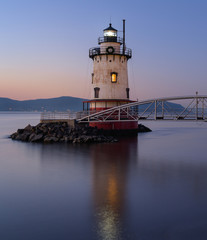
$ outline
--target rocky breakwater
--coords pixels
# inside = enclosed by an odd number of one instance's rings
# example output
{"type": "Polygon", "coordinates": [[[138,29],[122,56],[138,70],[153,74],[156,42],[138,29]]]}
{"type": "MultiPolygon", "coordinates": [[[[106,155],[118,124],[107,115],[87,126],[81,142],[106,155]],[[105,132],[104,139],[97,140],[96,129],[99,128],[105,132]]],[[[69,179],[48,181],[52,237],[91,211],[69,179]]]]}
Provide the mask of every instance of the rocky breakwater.
{"type": "Polygon", "coordinates": [[[142,124],[139,124],[138,127],[138,132],[151,132],[152,130],[151,129],[147,127],[142,124]]]}
{"type": "Polygon", "coordinates": [[[18,129],[17,132],[13,133],[10,137],[14,140],[18,140],[28,142],[43,142],[47,143],[56,142],[61,142],[80,143],[103,142],[115,142],[118,140],[111,136],[106,136],[104,135],[102,130],[98,130],[98,129],[86,126],[76,125],[76,126],[72,128],[65,122],[66,123],[39,123],[38,125],[34,126],[29,125],[24,128],[25,129],[18,129]]]}
{"type": "MultiPolygon", "coordinates": [[[[10,135],[11,139],[16,140],[27,142],[43,142],[47,143],[56,142],[81,143],[86,143],[99,142],[97,143],[106,142],[115,142],[119,141],[113,136],[118,136],[127,135],[126,132],[116,131],[104,131],[104,130],[91,127],[77,124],[73,127],[69,126],[67,122],[60,122],[58,123],[40,123],[35,126],[28,125],[23,129],[19,129],[14,133],[10,135]]],[[[150,129],[141,124],[140,123],[138,129],[132,133],[143,132],[147,132],[151,131],[150,129]]]]}

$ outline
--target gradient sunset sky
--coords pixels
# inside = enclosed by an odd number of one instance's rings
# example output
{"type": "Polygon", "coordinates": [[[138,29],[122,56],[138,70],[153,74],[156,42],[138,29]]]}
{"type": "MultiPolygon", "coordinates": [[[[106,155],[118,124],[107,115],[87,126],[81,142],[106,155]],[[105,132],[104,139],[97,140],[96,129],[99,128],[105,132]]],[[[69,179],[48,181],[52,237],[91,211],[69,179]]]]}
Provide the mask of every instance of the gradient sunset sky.
{"type": "MultiPolygon", "coordinates": [[[[107,0],[103,1],[91,0],[1,0],[0,5],[0,97],[6,97],[19,100],[68,96],[90,98],[90,89],[92,66],[93,62],[88,56],[89,48],[97,46],[97,38],[103,35],[103,29],[107,27],[111,17],[112,27],[122,31],[122,19],[126,19],[126,41],[127,47],[132,48],[133,56],[128,63],[130,89],[132,98],[140,100],[157,97],[188,95],[195,94],[196,90],[201,94],[207,95],[207,0],[107,0]]],[[[123,36],[120,31],[119,36],[123,36]]]]}

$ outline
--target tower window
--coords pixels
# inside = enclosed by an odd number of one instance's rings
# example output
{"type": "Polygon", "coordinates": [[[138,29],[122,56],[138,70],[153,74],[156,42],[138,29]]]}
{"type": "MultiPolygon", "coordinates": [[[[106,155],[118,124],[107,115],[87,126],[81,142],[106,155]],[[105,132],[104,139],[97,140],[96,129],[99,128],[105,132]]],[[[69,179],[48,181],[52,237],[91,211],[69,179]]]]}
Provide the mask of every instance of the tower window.
{"type": "Polygon", "coordinates": [[[94,77],[94,73],[92,73],[92,83],[93,85],[94,77]]]}
{"type": "Polygon", "coordinates": [[[116,83],[117,81],[117,77],[118,73],[114,72],[112,72],[111,75],[111,81],[112,83],[116,83]]]}
{"type": "Polygon", "coordinates": [[[99,98],[99,94],[100,88],[96,87],[95,89],[94,87],[94,98],[99,98]]]}
{"type": "Polygon", "coordinates": [[[129,99],[129,90],[131,89],[127,88],[126,87],[126,91],[127,99],[129,99]]]}

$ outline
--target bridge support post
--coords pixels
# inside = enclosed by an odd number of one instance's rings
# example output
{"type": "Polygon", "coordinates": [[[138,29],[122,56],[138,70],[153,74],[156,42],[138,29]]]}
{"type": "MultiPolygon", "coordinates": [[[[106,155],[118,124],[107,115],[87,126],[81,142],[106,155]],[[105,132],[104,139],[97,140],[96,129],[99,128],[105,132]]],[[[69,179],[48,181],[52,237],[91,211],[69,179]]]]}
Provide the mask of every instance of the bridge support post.
{"type": "Polygon", "coordinates": [[[202,119],[204,120],[205,119],[204,114],[204,110],[205,112],[204,107],[204,97],[202,100],[202,119]]]}
{"type": "Polygon", "coordinates": [[[164,101],[162,101],[162,119],[164,119],[164,101]]]}
{"type": "Polygon", "coordinates": [[[196,120],[198,120],[198,92],[196,92],[196,120]]]}
{"type": "Polygon", "coordinates": [[[157,120],[157,101],[156,99],[154,103],[155,105],[155,111],[154,120],[157,120]]]}

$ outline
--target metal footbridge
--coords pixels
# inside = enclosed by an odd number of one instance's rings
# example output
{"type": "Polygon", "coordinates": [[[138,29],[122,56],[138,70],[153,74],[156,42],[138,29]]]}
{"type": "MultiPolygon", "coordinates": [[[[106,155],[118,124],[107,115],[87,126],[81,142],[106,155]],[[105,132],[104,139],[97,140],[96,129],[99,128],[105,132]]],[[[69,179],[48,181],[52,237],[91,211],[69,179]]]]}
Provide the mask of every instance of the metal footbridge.
{"type": "Polygon", "coordinates": [[[155,120],[172,120],[179,121],[177,120],[200,121],[207,121],[207,95],[193,95],[191,96],[172,97],[152,99],[141,101],[135,101],[128,104],[121,105],[114,107],[101,111],[93,111],[71,112],[63,112],[65,113],[55,112],[52,113],[48,112],[43,112],[41,115],[41,121],[75,119],[78,123],[99,122],[113,122],[122,121],[155,120]]]}

